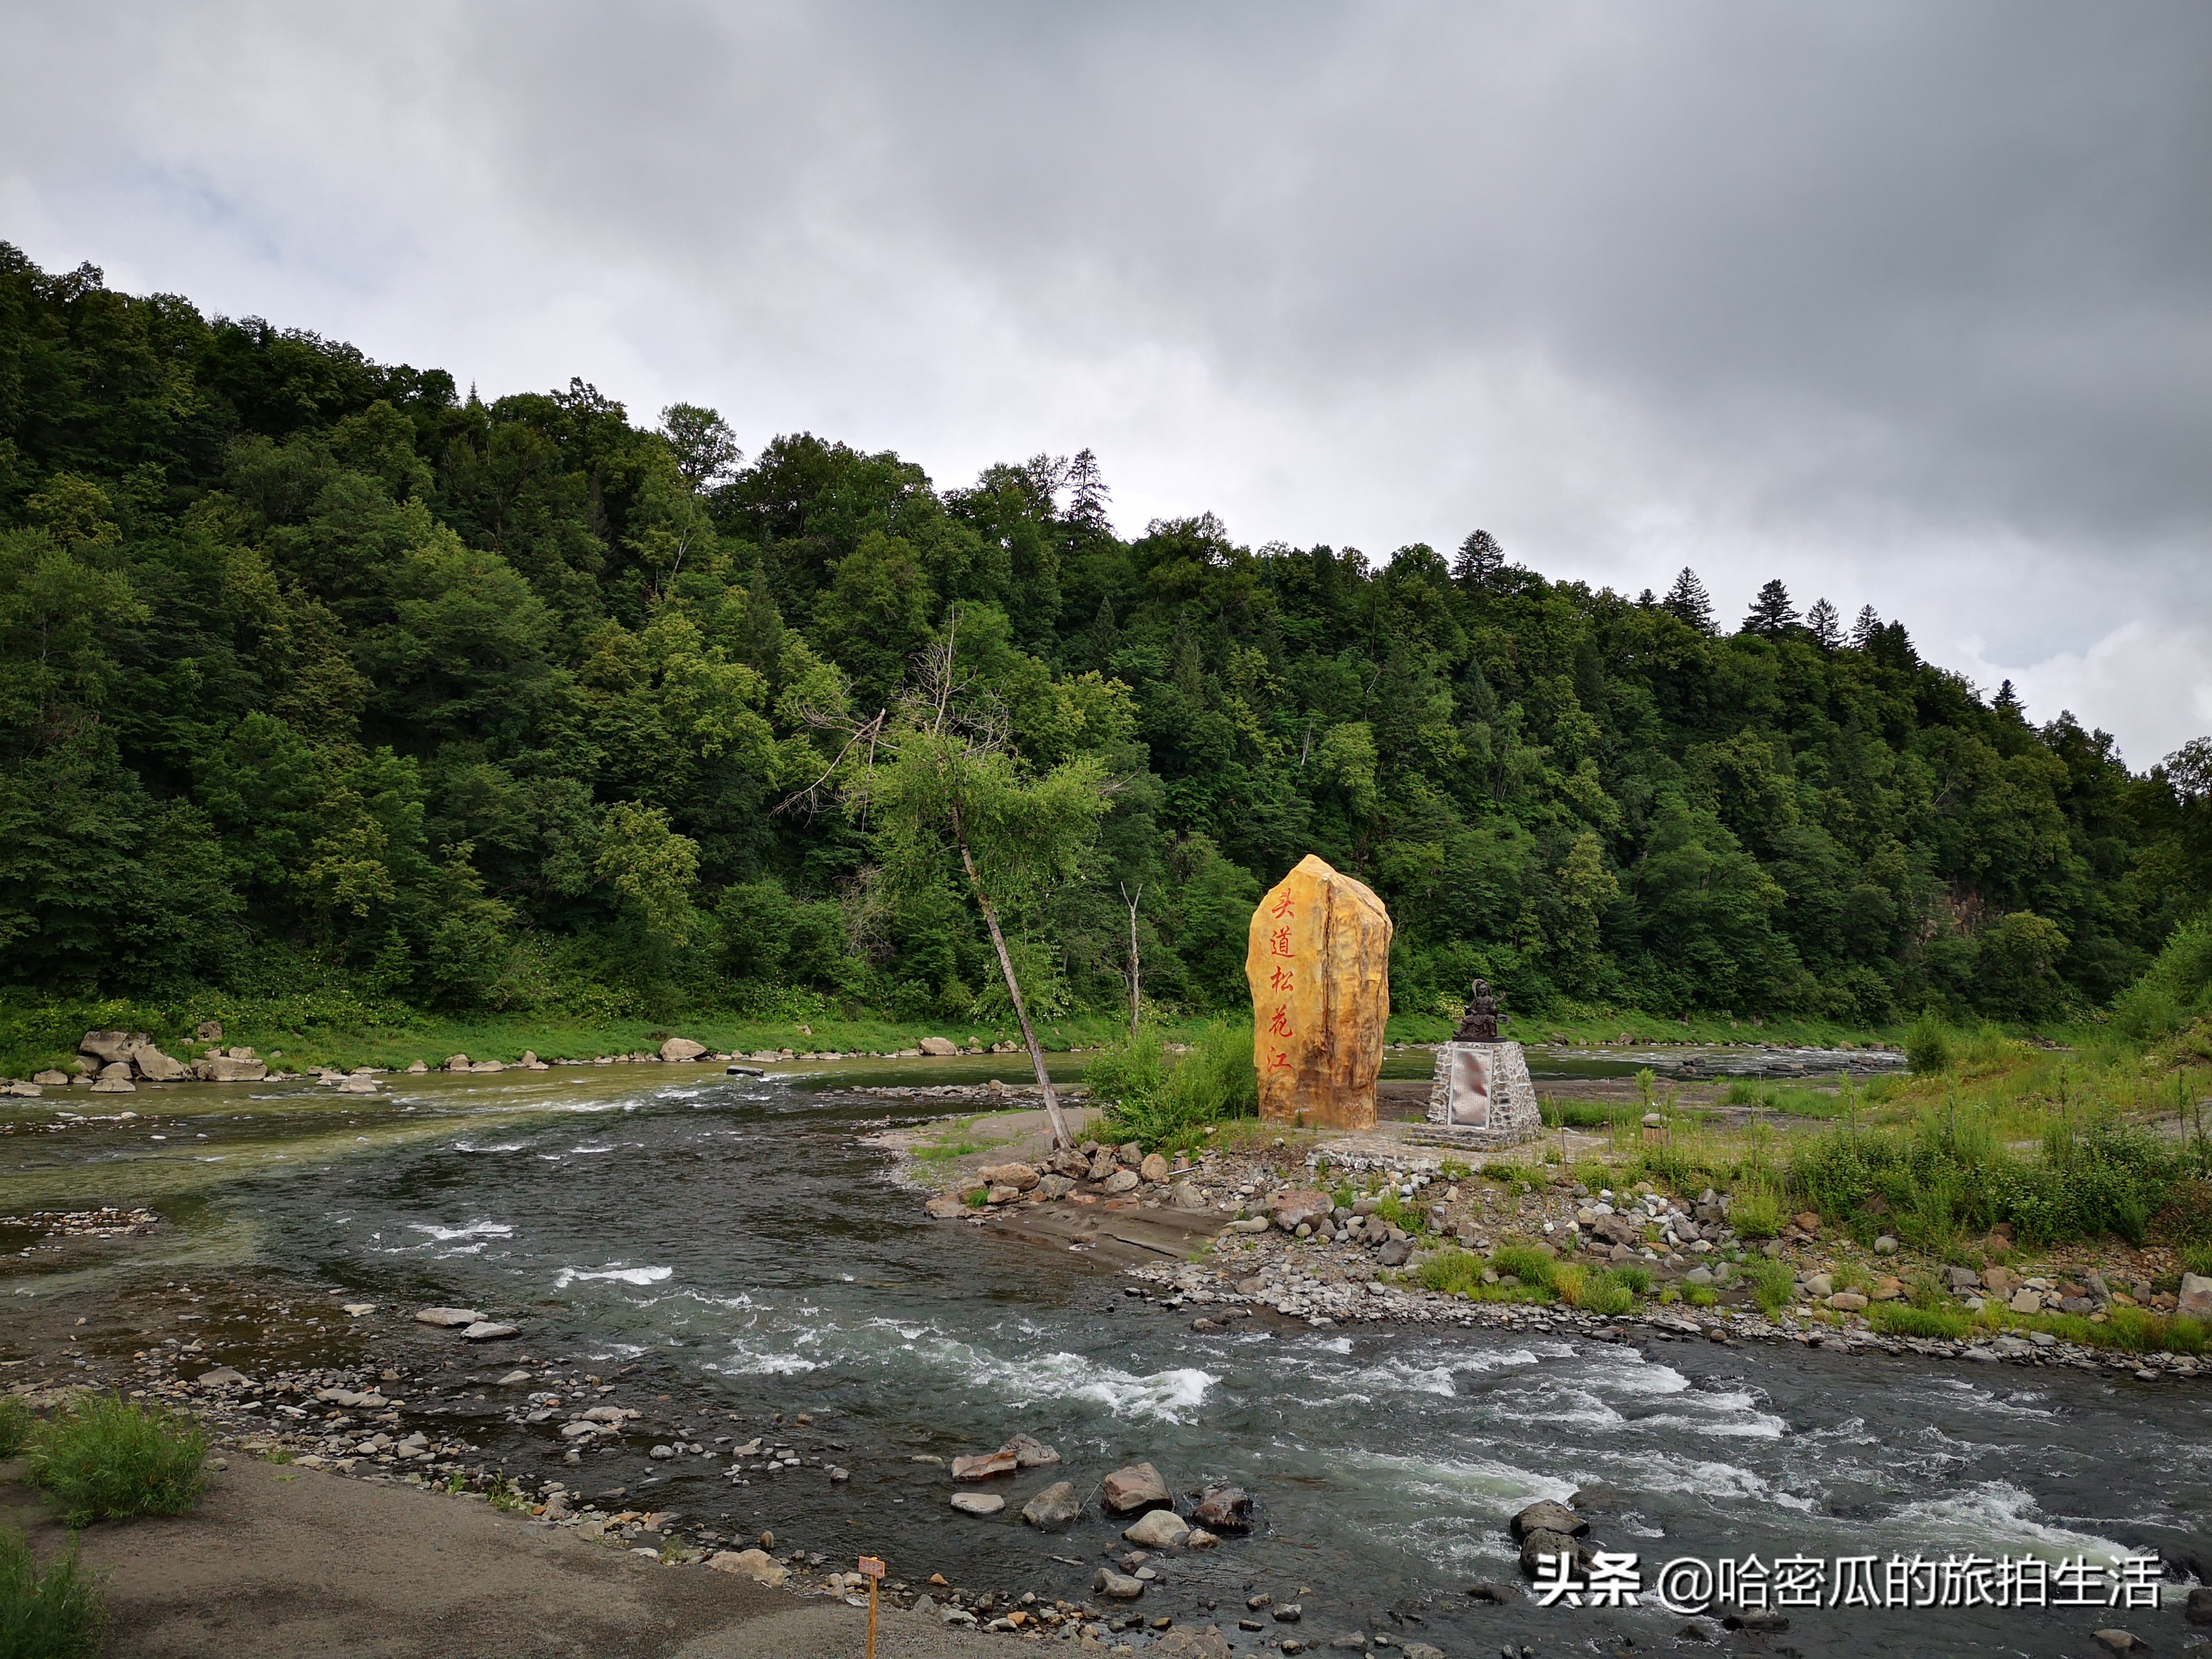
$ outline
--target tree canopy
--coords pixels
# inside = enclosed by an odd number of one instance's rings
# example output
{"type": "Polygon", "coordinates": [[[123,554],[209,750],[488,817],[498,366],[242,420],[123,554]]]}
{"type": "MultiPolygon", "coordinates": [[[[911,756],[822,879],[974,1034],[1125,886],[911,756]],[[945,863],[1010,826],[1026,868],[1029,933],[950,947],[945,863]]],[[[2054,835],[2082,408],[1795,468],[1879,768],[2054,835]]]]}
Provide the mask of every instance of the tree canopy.
{"type": "Polygon", "coordinates": [[[1023,873],[1018,812],[980,822],[1024,992],[1041,1012],[1121,1006],[1134,890],[1147,999],[1200,1008],[1240,1003],[1245,919],[1261,890],[1310,850],[1375,886],[1396,916],[1393,1002],[1441,1011],[1480,973],[1524,1011],[1570,1000],[1881,1021],[1925,1006],[2029,1020],[2108,1000],[2212,893],[2212,770],[2198,742],[2140,775],[2069,714],[2044,723],[1920,658],[1905,628],[1865,607],[1847,633],[1825,598],[1802,618],[1778,580],[1728,635],[1693,570],[1655,599],[1544,579],[1476,530],[1454,552],[1243,546],[1209,514],[1116,532],[1098,458],[1034,456],[944,489],[899,455],[787,433],[746,458],[719,413],[678,403],[647,427],[587,384],[481,401],[440,371],[381,364],[317,335],[108,289],[95,270],[49,275],[0,244],[0,963],[17,985],[122,990],[336,972],[428,1006],[670,1007],[813,996],[915,1018],[988,1014],[998,977],[972,884],[884,817],[772,810],[835,769],[842,738],[897,698],[957,612],[962,682],[1004,712],[988,799],[1037,811],[1095,799],[1103,811],[1043,877],[1023,873]]]}

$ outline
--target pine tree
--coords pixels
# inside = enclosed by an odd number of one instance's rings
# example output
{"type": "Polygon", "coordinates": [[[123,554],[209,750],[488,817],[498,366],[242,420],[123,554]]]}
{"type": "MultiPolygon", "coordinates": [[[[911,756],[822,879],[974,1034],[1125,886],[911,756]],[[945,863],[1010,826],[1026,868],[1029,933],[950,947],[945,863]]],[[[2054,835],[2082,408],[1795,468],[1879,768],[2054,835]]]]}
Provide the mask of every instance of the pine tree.
{"type": "Polygon", "coordinates": [[[1067,522],[1087,529],[1110,533],[1111,528],[1104,507],[1111,491],[1103,480],[1095,453],[1087,447],[1082,449],[1067,466],[1064,482],[1073,493],[1066,515],[1067,522]]]}
{"type": "Polygon", "coordinates": [[[1485,586],[1503,566],[1505,558],[1501,544],[1486,530],[1476,529],[1464,539],[1451,566],[1450,574],[1455,581],[1476,586],[1485,586]]]}
{"type": "Polygon", "coordinates": [[[1783,581],[1772,578],[1760,587],[1741,630],[1771,638],[1780,637],[1800,621],[1783,581]]]}
{"type": "Polygon", "coordinates": [[[1823,650],[1834,650],[1841,641],[1839,614],[1835,606],[1824,597],[1819,599],[1807,614],[1805,624],[1815,643],[1823,650]]]}
{"type": "Polygon", "coordinates": [[[1641,591],[1635,602],[1639,608],[1645,611],[1652,610],[1658,605],[1658,599],[1654,591],[1648,586],[1641,591]]]}
{"type": "Polygon", "coordinates": [[[1853,649],[1866,650],[1882,625],[1872,605],[1865,605],[1858,614],[1851,630],[1848,643],[1853,649]]]}
{"type": "Polygon", "coordinates": [[[1685,566],[1661,604],[1662,608],[1686,624],[1705,634],[1712,630],[1711,603],[1706,589],[1693,570],[1685,566]]]}
{"type": "Polygon", "coordinates": [[[2002,684],[1993,701],[1993,707],[1997,710],[2018,714],[2021,713],[2021,706],[2012,681],[2007,678],[2002,684]]]}

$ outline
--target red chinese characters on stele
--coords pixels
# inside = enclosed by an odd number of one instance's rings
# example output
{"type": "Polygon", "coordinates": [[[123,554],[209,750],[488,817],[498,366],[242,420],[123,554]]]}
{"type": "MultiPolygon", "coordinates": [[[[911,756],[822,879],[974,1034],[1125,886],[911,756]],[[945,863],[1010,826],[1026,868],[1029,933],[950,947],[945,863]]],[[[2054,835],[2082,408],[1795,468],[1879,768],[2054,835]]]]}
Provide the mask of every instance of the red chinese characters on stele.
{"type": "Polygon", "coordinates": [[[1392,924],[1380,900],[1364,884],[1310,854],[1265,896],[1251,918],[1246,970],[1254,1003],[1255,1051],[1261,1116],[1267,1121],[1313,1127],[1368,1129],[1376,1124],[1375,1088],[1389,1010],[1388,960],[1392,924]]]}

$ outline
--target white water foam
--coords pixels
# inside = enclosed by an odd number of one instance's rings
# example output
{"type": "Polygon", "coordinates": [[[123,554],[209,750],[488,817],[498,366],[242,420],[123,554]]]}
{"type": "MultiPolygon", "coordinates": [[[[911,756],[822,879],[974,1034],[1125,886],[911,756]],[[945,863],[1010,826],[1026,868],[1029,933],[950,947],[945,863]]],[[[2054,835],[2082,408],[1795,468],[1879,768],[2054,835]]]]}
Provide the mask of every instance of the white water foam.
{"type": "Polygon", "coordinates": [[[2006,1548],[2051,1557],[2086,1554],[2096,1559],[2128,1552],[2118,1542],[2034,1518],[2038,1506],[2032,1494],[2006,1481],[1990,1481],[1954,1496],[1907,1504],[1882,1525],[1885,1536],[1902,1531],[1948,1548],[1978,1548],[1985,1553],[2006,1548]]]}
{"type": "Polygon", "coordinates": [[[408,1224],[409,1231],[427,1234],[433,1242],[446,1243],[464,1240],[512,1237],[514,1225],[480,1219],[453,1229],[429,1224],[408,1224]]]}
{"type": "MultiPolygon", "coordinates": [[[[1120,1418],[1143,1418],[1179,1423],[1203,1403],[1220,1376],[1196,1367],[1177,1367],[1141,1375],[1101,1364],[1090,1358],[1062,1351],[1016,1359],[986,1352],[970,1341],[927,1333],[902,1342],[904,1350],[924,1360],[957,1371],[971,1383],[992,1388],[1016,1406],[1047,1399],[1086,1401],[1120,1418]]],[[[869,1322],[878,1329],[902,1331],[902,1327],[885,1319],[869,1322]]]]}
{"type": "Polygon", "coordinates": [[[557,1273],[554,1287],[556,1291],[579,1281],[616,1281],[636,1286],[643,1286],[664,1281],[672,1276],[673,1268],[665,1267],[615,1267],[597,1270],[588,1270],[574,1267],[562,1267],[557,1273]]]}

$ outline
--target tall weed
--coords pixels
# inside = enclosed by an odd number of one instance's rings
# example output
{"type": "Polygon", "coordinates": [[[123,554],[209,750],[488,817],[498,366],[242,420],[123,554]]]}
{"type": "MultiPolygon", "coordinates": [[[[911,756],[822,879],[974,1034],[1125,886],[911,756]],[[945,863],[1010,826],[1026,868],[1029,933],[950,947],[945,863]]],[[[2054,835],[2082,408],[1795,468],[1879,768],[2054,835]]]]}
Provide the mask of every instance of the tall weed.
{"type": "Polygon", "coordinates": [[[98,1577],[81,1565],[74,1540],[67,1552],[41,1572],[21,1531],[0,1528],[0,1659],[92,1659],[100,1650],[106,1613],[98,1577]]]}
{"type": "Polygon", "coordinates": [[[29,1440],[29,1471],[33,1480],[46,1490],[69,1526],[78,1528],[96,1521],[126,1519],[141,1514],[180,1514],[197,1504],[204,1485],[202,1466],[208,1443],[206,1433],[191,1420],[143,1408],[112,1396],[88,1396],[39,1425],[29,1440]]]}
{"type": "Polygon", "coordinates": [[[1106,1121],[1112,1133],[1156,1150],[1194,1144],[1206,1124],[1257,1115],[1257,1094],[1250,1029],[1217,1020],[1204,1027],[1187,1053],[1179,1057],[1168,1055],[1157,1033],[1140,1031],[1136,1037],[1103,1051],[1085,1067],[1085,1078],[1095,1097],[1108,1103],[1106,1121]]]}

